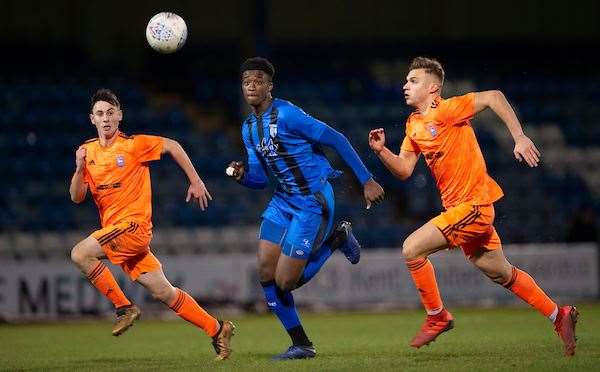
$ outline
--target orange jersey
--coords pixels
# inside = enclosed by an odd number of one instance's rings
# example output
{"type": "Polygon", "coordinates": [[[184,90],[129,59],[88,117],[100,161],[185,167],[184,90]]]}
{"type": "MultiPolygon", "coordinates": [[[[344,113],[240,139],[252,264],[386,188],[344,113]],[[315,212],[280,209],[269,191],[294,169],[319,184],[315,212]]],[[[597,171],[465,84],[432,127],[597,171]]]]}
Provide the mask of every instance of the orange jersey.
{"type": "Polygon", "coordinates": [[[401,150],[423,154],[426,162],[431,171],[441,195],[443,205],[446,209],[464,202],[470,202],[474,204],[491,204],[503,196],[502,190],[499,186],[487,173],[486,165],[473,129],[469,120],[474,116],[474,94],[470,93],[465,95],[446,99],[438,97],[424,114],[417,112],[412,113],[407,120],[405,136],[401,146],[401,150]]]}
{"type": "Polygon", "coordinates": [[[86,149],[86,166],[84,180],[88,185],[100,214],[101,226],[106,226],[126,221],[135,221],[144,227],[151,228],[151,216],[152,212],[151,201],[151,183],[148,162],[160,159],[163,148],[163,138],[158,136],[142,135],[129,136],[119,133],[115,142],[110,147],[102,147],[98,139],[86,141],[83,145],[86,149]]]}

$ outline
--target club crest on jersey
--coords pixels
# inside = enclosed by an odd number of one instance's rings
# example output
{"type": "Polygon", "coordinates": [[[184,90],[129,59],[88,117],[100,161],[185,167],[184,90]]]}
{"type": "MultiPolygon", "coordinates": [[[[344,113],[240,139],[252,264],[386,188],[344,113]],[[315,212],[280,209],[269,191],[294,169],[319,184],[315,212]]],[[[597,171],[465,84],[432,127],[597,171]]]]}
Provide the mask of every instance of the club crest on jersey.
{"type": "Polygon", "coordinates": [[[125,160],[123,155],[117,155],[116,158],[116,165],[119,167],[124,167],[125,165],[125,160]]]}
{"type": "Polygon", "coordinates": [[[269,133],[271,138],[275,138],[277,134],[277,123],[270,123],[269,126],[269,133]]]}
{"type": "Polygon", "coordinates": [[[428,130],[432,137],[435,137],[438,133],[438,131],[435,122],[430,122],[425,124],[427,130],[428,130]]]}
{"type": "Polygon", "coordinates": [[[263,156],[268,157],[273,157],[277,156],[278,144],[275,138],[269,137],[270,138],[265,138],[261,139],[260,143],[255,145],[258,152],[260,152],[263,156]]]}

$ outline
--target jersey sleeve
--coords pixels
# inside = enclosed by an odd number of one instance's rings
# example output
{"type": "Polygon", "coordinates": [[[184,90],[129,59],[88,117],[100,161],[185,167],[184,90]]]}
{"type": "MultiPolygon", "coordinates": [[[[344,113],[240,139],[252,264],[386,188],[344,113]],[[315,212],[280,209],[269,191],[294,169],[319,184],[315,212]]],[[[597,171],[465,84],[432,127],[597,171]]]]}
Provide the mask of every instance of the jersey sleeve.
{"type": "Polygon", "coordinates": [[[420,153],[420,150],[415,142],[407,135],[405,135],[400,147],[401,150],[411,152],[418,154],[420,153]]]}
{"type": "Polygon", "coordinates": [[[466,121],[472,118],[475,113],[474,101],[475,97],[474,93],[469,93],[465,95],[453,97],[445,100],[442,105],[440,105],[439,115],[441,115],[442,122],[449,125],[455,125],[466,121]]]}
{"type": "Polygon", "coordinates": [[[244,176],[240,181],[241,184],[252,189],[261,189],[266,187],[268,179],[266,168],[257,153],[255,148],[251,144],[246,130],[242,130],[242,138],[247,154],[248,168],[244,174],[244,176]]]}
{"type": "Polygon", "coordinates": [[[133,147],[134,155],[140,163],[158,160],[161,158],[162,150],[163,152],[164,141],[163,137],[158,136],[146,135],[136,135],[133,139],[134,143],[133,147]]]}
{"type": "Polygon", "coordinates": [[[420,150],[416,142],[409,137],[409,134],[411,130],[411,119],[409,118],[406,123],[406,126],[405,135],[400,147],[401,150],[411,152],[418,154],[420,153],[420,150]]]}
{"type": "Polygon", "coordinates": [[[282,109],[283,113],[282,118],[289,131],[305,138],[313,143],[317,143],[321,137],[322,134],[329,126],[323,122],[309,115],[299,108],[294,106],[286,107],[282,109]]]}

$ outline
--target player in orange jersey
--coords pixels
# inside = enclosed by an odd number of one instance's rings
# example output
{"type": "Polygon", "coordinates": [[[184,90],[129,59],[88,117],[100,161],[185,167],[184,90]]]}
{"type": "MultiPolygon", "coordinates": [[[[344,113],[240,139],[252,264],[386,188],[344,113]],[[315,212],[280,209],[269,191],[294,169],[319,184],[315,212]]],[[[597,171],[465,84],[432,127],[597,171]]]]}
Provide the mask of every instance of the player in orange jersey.
{"type": "Polygon", "coordinates": [[[78,203],[83,201],[89,188],[100,213],[101,228],[77,244],[71,251],[71,259],[96,288],[112,302],[116,309],[117,319],[111,334],[118,336],[128,329],[141,314],[140,309],[125,296],[108,268],[100,259],[107,258],[150,292],[152,296],[165,304],[182,318],[199,327],[210,337],[217,355],[216,360],[227,359],[231,353],[230,340],[233,334],[234,326],[231,322],[218,320],[206,312],[191,296],[181,289],[173,287],[164,274],[160,263],[150,250],[150,243],[152,236],[151,207],[151,189],[149,167],[151,161],[159,160],[163,154],[169,153],[185,173],[190,182],[186,202],[195,201],[203,211],[212,198],[188,156],[178,142],[164,137],[145,135],[126,136],[118,129],[123,116],[118,98],[111,90],[101,89],[92,96],[90,120],[97,130],[98,138],[87,141],[76,150],[76,169],[70,185],[70,194],[73,202],[78,203]]]}
{"type": "Polygon", "coordinates": [[[514,155],[518,161],[524,161],[531,167],[536,167],[539,162],[540,153],[532,141],[524,134],[521,125],[509,103],[500,91],[473,92],[462,96],[443,99],[441,93],[444,80],[444,70],[438,61],[418,56],[411,63],[404,88],[406,103],[416,109],[407,119],[405,136],[399,154],[395,154],[385,146],[385,134],[382,128],[372,130],[369,134],[369,145],[389,170],[397,177],[404,180],[411,175],[421,153],[431,171],[441,195],[444,211],[411,234],[403,243],[402,253],[427,313],[426,319],[420,331],[409,344],[417,348],[430,343],[440,334],[453,328],[453,316],[444,308],[437,285],[433,266],[428,259],[429,255],[442,249],[460,247],[469,260],[494,282],[504,286],[551,320],[564,345],[566,355],[573,355],[575,351],[575,326],[578,314],[574,306],[558,306],[538,286],[532,277],[510,264],[506,259],[501,248],[501,241],[493,225],[494,217],[493,203],[503,196],[501,188],[487,173],[485,162],[469,120],[483,109],[490,108],[502,119],[515,141],[514,155]]]}

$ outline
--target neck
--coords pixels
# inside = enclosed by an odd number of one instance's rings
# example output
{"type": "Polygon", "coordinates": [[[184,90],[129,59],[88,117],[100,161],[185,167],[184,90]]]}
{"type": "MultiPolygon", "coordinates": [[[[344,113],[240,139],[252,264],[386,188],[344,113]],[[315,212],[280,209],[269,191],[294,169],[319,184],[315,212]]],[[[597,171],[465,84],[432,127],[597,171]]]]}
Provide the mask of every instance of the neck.
{"type": "Polygon", "coordinates": [[[258,116],[265,112],[267,108],[271,105],[273,98],[270,96],[258,105],[254,106],[255,105],[251,106],[254,114],[258,116]]]}
{"type": "Polygon", "coordinates": [[[430,108],[432,103],[438,96],[439,95],[430,95],[423,101],[419,104],[414,107],[422,114],[426,114],[427,112],[430,108]]]}
{"type": "Polygon", "coordinates": [[[111,136],[99,135],[99,141],[101,146],[103,147],[107,147],[112,145],[116,140],[118,136],[119,132],[119,130],[116,130],[111,136]]]}

